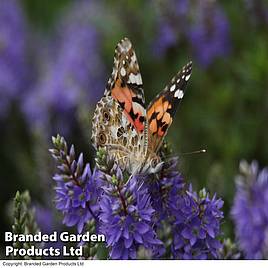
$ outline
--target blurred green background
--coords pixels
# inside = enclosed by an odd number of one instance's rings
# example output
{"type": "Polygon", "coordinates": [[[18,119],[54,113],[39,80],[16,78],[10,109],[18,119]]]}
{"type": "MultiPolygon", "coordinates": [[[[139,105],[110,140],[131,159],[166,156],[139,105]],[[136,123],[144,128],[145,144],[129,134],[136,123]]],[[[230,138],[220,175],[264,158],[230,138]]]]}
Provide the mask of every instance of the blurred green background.
{"type": "Polygon", "coordinates": [[[45,211],[53,211],[53,183],[51,178],[54,168],[47,150],[51,147],[51,135],[63,134],[69,144],[75,144],[77,151],[84,151],[87,160],[93,163],[94,151],[90,145],[91,117],[96,103],[103,93],[112,68],[114,48],[123,37],[128,37],[134,45],[142,74],[147,104],[166,84],[179,69],[191,59],[193,62],[193,73],[185,96],[166,139],[172,146],[174,155],[180,155],[180,170],[188,182],[193,184],[196,190],[206,187],[212,194],[216,193],[224,199],[225,219],[223,229],[226,236],[234,237],[232,223],[229,217],[229,210],[232,205],[235,188],[234,180],[241,159],[258,160],[261,166],[267,165],[268,161],[268,19],[268,5],[266,1],[243,0],[233,1],[191,0],[144,1],[140,0],[132,1],[69,1],[65,0],[51,1],[24,0],[20,1],[0,0],[0,119],[1,135],[0,158],[0,174],[2,185],[0,189],[0,225],[1,233],[10,229],[9,202],[18,190],[29,189],[35,204],[45,211]],[[183,153],[204,148],[208,151],[204,154],[188,155],[183,157],[183,153]]]}

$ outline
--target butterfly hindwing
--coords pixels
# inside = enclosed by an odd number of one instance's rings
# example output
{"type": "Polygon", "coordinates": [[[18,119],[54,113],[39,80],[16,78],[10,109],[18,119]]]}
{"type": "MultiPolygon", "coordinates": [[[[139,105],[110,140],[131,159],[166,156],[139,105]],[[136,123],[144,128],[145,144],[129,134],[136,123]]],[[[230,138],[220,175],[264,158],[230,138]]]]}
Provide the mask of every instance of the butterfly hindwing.
{"type": "Polygon", "coordinates": [[[114,65],[112,75],[108,82],[105,92],[105,95],[111,95],[119,103],[130,122],[135,128],[140,134],[144,131],[145,123],[145,119],[146,113],[144,101],[144,96],[142,80],[136,55],[131,43],[127,38],[123,38],[118,44],[115,50],[114,65]]]}
{"type": "Polygon", "coordinates": [[[119,103],[110,96],[103,96],[97,104],[92,120],[92,133],[91,140],[93,145],[96,149],[100,148],[104,148],[108,151],[110,156],[123,168],[130,166],[129,160],[129,156],[132,152],[136,154],[140,151],[139,144],[139,136],[135,128],[130,124],[128,119],[124,113],[123,109],[120,107],[119,103]]]}
{"type": "Polygon", "coordinates": [[[183,67],[165,88],[151,103],[147,108],[147,112],[149,143],[149,147],[150,151],[157,152],[168,129],[172,123],[177,108],[182,98],[183,98],[187,83],[190,77],[192,69],[192,63],[190,62],[185,66],[183,67]]]}

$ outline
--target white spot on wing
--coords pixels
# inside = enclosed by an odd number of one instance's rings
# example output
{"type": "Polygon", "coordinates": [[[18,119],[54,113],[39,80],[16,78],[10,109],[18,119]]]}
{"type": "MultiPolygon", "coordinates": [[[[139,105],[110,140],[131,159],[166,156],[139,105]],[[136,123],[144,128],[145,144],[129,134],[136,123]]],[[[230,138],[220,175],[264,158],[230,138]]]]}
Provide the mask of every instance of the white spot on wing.
{"type": "Polygon", "coordinates": [[[121,75],[124,76],[126,75],[126,71],[124,67],[122,67],[120,71],[121,75]]]}
{"type": "Polygon", "coordinates": [[[129,78],[129,82],[132,83],[136,83],[136,78],[134,74],[132,73],[130,73],[129,78]]]}
{"type": "Polygon", "coordinates": [[[170,91],[173,92],[175,90],[176,86],[174,83],[170,88],[170,91]]]}
{"type": "Polygon", "coordinates": [[[142,84],[142,79],[140,74],[137,74],[136,76],[137,84],[140,85],[142,84]]]}
{"type": "Polygon", "coordinates": [[[132,103],[134,111],[138,111],[141,112],[141,113],[144,117],[146,113],[146,110],[138,103],[134,102],[132,103]]]}
{"type": "Polygon", "coordinates": [[[131,58],[131,61],[134,63],[136,61],[136,57],[134,53],[133,54],[131,58]]]}
{"type": "Polygon", "coordinates": [[[190,74],[186,76],[185,79],[187,81],[188,81],[191,75],[192,74],[190,74]]]}
{"type": "Polygon", "coordinates": [[[178,89],[175,93],[174,96],[175,98],[182,99],[184,95],[184,92],[182,90],[178,89]]]}
{"type": "Polygon", "coordinates": [[[139,73],[135,75],[136,74],[130,73],[129,78],[129,83],[140,85],[142,84],[142,82],[141,75],[139,73]]]}

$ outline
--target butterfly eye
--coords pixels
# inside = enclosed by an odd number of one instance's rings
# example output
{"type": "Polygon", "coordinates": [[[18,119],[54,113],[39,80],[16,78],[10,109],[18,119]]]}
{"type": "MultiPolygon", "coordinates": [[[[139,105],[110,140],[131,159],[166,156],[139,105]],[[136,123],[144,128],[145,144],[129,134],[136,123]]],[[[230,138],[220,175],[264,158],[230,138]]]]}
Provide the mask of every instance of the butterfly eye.
{"type": "Polygon", "coordinates": [[[105,144],[107,139],[105,134],[102,132],[99,134],[99,139],[98,140],[100,144],[105,144]]]}
{"type": "Polygon", "coordinates": [[[104,111],[103,114],[104,118],[106,121],[110,121],[110,113],[109,115],[108,111],[104,111]]]}

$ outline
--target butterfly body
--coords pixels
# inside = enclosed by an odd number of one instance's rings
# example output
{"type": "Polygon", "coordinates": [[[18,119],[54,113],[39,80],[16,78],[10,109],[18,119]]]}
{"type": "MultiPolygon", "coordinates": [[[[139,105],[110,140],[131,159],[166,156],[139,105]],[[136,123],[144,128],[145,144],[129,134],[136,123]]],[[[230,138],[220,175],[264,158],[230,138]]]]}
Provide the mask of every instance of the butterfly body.
{"type": "Polygon", "coordinates": [[[109,154],[121,168],[126,170],[132,174],[141,173],[151,173],[157,170],[161,167],[161,160],[157,153],[167,132],[167,130],[171,124],[178,104],[184,95],[184,91],[191,72],[191,62],[187,65],[172,79],[170,83],[151,103],[146,110],[145,105],[142,81],[135,52],[130,41],[125,37],[117,46],[115,51],[114,64],[112,75],[108,82],[104,95],[98,103],[95,110],[92,122],[92,143],[96,149],[101,148],[105,148],[109,154]]]}

